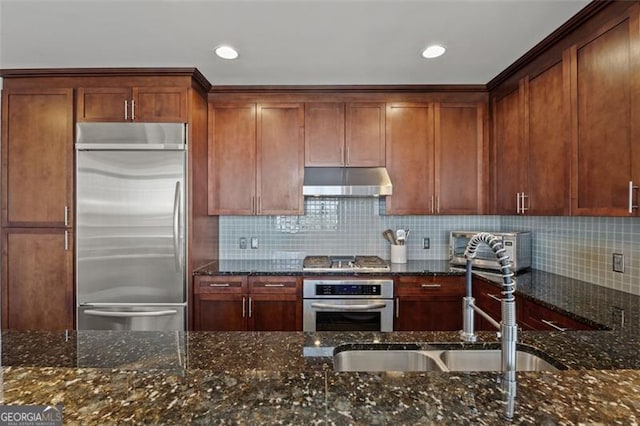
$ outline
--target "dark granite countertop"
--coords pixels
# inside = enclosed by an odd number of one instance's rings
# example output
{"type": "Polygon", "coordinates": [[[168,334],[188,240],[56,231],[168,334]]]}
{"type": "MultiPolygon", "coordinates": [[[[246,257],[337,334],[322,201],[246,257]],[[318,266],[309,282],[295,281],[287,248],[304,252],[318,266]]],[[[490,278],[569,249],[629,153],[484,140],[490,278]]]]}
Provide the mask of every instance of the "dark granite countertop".
{"type": "Polygon", "coordinates": [[[405,264],[390,263],[390,272],[360,272],[356,273],[340,271],[334,273],[305,271],[302,270],[302,261],[298,259],[252,260],[228,260],[222,259],[212,261],[194,271],[194,275],[279,275],[283,276],[290,275],[310,276],[317,275],[411,275],[441,275],[460,274],[460,272],[452,271],[448,260],[410,260],[405,264]]]}
{"type": "MultiPolygon", "coordinates": [[[[475,347],[460,342],[456,332],[324,333],[228,332],[142,332],[108,331],[51,332],[2,332],[2,404],[64,404],[64,423],[79,424],[107,423],[162,424],[574,424],[637,424],[640,418],[640,297],[535,270],[516,278],[519,295],[607,326],[612,330],[556,332],[524,331],[519,334],[519,344],[568,368],[557,372],[518,372],[514,417],[505,419],[505,396],[499,383],[501,376],[498,372],[469,373],[413,372],[358,373],[334,372],[330,355],[344,344],[373,344],[387,347],[412,344],[420,348],[431,348],[436,344],[464,348],[475,347]],[[624,326],[618,309],[624,310],[624,326]]],[[[479,345],[498,345],[495,332],[479,332],[479,345]]]]}

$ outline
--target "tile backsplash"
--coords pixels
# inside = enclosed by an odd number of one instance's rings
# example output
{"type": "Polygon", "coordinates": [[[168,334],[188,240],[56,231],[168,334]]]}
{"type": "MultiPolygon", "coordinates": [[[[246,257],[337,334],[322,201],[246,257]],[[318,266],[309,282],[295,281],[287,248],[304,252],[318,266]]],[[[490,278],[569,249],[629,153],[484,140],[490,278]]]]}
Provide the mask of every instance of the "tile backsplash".
{"type": "Polygon", "coordinates": [[[304,216],[220,216],[220,232],[219,251],[221,259],[271,259],[302,258],[306,255],[330,254],[335,255],[377,255],[385,259],[390,258],[390,247],[381,234],[386,229],[407,228],[411,230],[407,245],[409,259],[443,260],[448,258],[448,239],[450,230],[493,231],[531,230],[533,235],[533,266],[538,269],[640,295],[640,218],[495,216],[385,216],[384,199],[366,198],[306,198],[304,216]],[[612,271],[612,253],[623,253],[625,258],[625,270],[623,274],[612,271]],[[259,248],[251,249],[251,237],[257,238],[259,248]],[[423,238],[430,238],[430,249],[423,249],[423,238]],[[246,238],[248,248],[240,249],[240,238],[246,238]]]}

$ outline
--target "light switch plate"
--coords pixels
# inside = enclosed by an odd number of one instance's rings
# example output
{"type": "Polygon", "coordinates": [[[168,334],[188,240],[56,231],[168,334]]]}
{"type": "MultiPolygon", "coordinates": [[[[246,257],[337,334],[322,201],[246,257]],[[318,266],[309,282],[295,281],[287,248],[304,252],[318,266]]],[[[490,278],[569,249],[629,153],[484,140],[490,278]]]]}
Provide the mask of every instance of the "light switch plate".
{"type": "Polygon", "coordinates": [[[257,249],[259,247],[258,242],[258,238],[256,237],[251,237],[251,248],[253,249],[257,249]]]}
{"type": "Polygon", "coordinates": [[[624,273],[624,254],[618,253],[613,253],[613,268],[612,268],[614,272],[624,273]]]}
{"type": "Polygon", "coordinates": [[[247,247],[247,239],[245,237],[241,237],[239,240],[239,248],[242,249],[246,249],[247,247]]]}

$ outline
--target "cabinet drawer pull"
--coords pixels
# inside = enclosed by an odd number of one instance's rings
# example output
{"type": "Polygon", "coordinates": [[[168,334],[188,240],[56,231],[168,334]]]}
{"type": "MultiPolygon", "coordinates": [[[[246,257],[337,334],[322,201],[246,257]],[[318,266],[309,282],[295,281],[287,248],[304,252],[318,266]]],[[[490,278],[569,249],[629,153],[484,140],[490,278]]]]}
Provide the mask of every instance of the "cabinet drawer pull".
{"type": "Polygon", "coordinates": [[[244,297],[242,297],[242,317],[245,318],[246,316],[246,298],[244,297]]]}
{"type": "Polygon", "coordinates": [[[69,207],[65,205],[64,210],[64,226],[67,227],[69,226],[69,207]]]}
{"type": "Polygon", "coordinates": [[[212,283],[208,285],[210,286],[208,287],[230,287],[230,284],[228,283],[212,283]]]}
{"type": "Polygon", "coordinates": [[[127,121],[128,119],[128,102],[126,99],[124,102],[124,120],[127,121]]]}
{"type": "Polygon", "coordinates": [[[569,328],[566,328],[558,326],[552,321],[542,319],[541,321],[545,324],[559,331],[564,331],[562,332],[569,330],[569,328]]]}
{"type": "Polygon", "coordinates": [[[134,121],[135,119],[135,100],[132,100],[131,103],[131,120],[134,121]]]}
{"type": "Polygon", "coordinates": [[[251,318],[252,316],[252,299],[250,296],[248,299],[248,317],[251,318]]]}
{"type": "Polygon", "coordinates": [[[421,284],[421,288],[425,288],[429,289],[436,288],[440,288],[443,286],[440,284],[421,284]]]}
{"type": "Polygon", "coordinates": [[[396,318],[399,318],[399,312],[400,302],[399,297],[396,297],[396,318]]]}
{"type": "Polygon", "coordinates": [[[285,284],[281,284],[282,283],[278,284],[264,284],[264,287],[285,287],[285,284]]]}
{"type": "Polygon", "coordinates": [[[499,302],[502,302],[502,300],[501,298],[497,296],[492,294],[486,293],[486,297],[487,296],[492,299],[499,302]]]}

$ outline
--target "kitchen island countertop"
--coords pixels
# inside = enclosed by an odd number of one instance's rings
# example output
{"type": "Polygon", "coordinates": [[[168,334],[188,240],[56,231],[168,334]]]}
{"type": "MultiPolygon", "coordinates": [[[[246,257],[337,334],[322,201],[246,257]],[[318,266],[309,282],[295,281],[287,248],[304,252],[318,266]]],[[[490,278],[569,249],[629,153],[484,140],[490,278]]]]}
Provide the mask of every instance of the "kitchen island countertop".
{"type": "MultiPolygon", "coordinates": [[[[519,334],[519,343],[542,352],[569,369],[555,372],[518,372],[514,417],[505,419],[505,396],[498,382],[502,376],[497,372],[468,373],[412,372],[358,373],[334,372],[330,353],[342,344],[415,345],[425,348],[444,342],[463,347],[456,332],[329,333],[273,332],[143,332],[121,331],[33,332],[4,331],[2,335],[2,404],[63,404],[64,424],[126,423],[145,424],[466,424],[544,424],[611,423],[636,424],[640,421],[640,297],[535,270],[518,278],[518,294],[544,304],[607,326],[611,330],[555,332],[524,331],[519,334]],[[625,323],[611,307],[625,310],[625,323]]],[[[495,333],[481,332],[478,339],[481,345],[497,345],[495,333]]]]}

